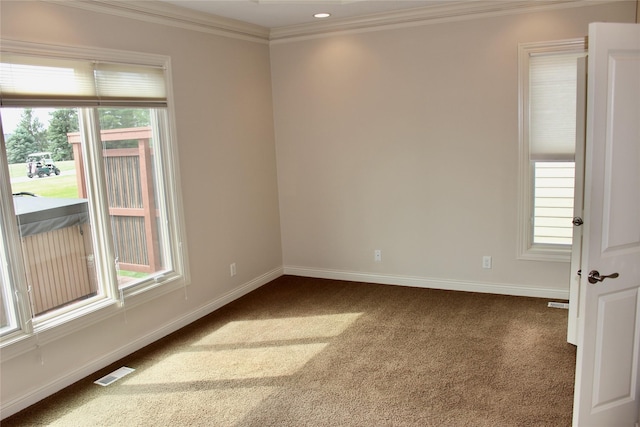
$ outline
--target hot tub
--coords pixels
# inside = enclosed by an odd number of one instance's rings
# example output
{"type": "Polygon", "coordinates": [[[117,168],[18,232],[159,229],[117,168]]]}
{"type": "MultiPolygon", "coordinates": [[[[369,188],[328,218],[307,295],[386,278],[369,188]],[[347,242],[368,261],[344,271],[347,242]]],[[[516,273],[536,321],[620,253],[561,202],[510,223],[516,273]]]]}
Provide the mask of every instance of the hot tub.
{"type": "Polygon", "coordinates": [[[31,303],[35,315],[66,305],[70,303],[96,294],[97,290],[94,267],[87,199],[65,199],[24,196],[14,197],[15,214],[21,238],[28,284],[31,288],[31,303]]]}
{"type": "Polygon", "coordinates": [[[43,233],[78,225],[88,223],[87,199],[64,199],[40,197],[21,196],[19,197],[14,197],[14,206],[20,233],[22,237],[43,233]]]}

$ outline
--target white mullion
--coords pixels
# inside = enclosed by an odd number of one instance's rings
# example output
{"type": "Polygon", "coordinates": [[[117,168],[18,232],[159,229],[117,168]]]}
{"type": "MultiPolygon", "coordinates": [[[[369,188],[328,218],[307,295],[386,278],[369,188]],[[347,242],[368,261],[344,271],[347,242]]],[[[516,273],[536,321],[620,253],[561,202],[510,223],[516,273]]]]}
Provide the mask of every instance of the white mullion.
{"type": "Polygon", "coordinates": [[[169,124],[168,110],[160,110],[153,109],[151,113],[151,125],[157,138],[154,142],[154,160],[156,167],[161,166],[163,172],[161,177],[156,176],[156,192],[165,195],[157,208],[162,212],[162,219],[166,225],[159,228],[163,234],[164,250],[169,259],[165,260],[168,268],[176,274],[181,276],[186,275],[186,269],[183,242],[179,237],[185,235],[183,230],[177,233],[168,231],[172,229],[178,231],[182,227],[183,219],[178,208],[181,204],[179,187],[179,175],[177,169],[177,162],[171,164],[172,159],[177,158],[177,145],[166,143],[174,139],[169,124]]]}
{"type": "Polygon", "coordinates": [[[83,108],[78,115],[85,161],[84,166],[89,203],[89,210],[94,250],[96,254],[95,259],[99,286],[108,298],[119,299],[117,273],[115,265],[116,261],[115,252],[113,243],[108,200],[106,192],[106,183],[104,169],[98,112],[97,108],[83,108]]]}
{"type": "Polygon", "coordinates": [[[175,266],[175,255],[172,249],[173,245],[167,232],[169,227],[167,226],[169,210],[167,208],[167,193],[168,183],[166,182],[167,174],[165,173],[157,174],[157,171],[167,171],[168,170],[165,160],[165,155],[166,139],[168,135],[166,131],[166,121],[164,112],[159,111],[156,109],[150,109],[150,124],[152,131],[152,138],[154,193],[161,197],[154,197],[155,203],[155,208],[160,214],[159,223],[163,224],[158,228],[158,232],[161,237],[158,239],[162,244],[161,250],[166,269],[174,270],[175,266]]]}

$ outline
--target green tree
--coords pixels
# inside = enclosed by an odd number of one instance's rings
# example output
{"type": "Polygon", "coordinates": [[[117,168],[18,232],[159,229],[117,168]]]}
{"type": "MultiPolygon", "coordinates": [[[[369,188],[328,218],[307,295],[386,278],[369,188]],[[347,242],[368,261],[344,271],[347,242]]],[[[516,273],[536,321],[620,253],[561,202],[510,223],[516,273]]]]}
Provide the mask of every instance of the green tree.
{"type": "Polygon", "coordinates": [[[149,113],[149,109],[136,109],[114,108],[99,108],[99,114],[101,129],[116,129],[140,127],[149,126],[150,122],[149,113]]]}
{"type": "Polygon", "coordinates": [[[78,119],[77,110],[73,109],[59,109],[50,113],[50,117],[49,126],[47,131],[49,143],[48,150],[52,152],[52,158],[57,161],[73,160],[73,146],[68,142],[67,133],[78,131],[78,119]]]}
{"type": "MultiPolygon", "coordinates": [[[[99,114],[100,126],[102,130],[142,127],[149,126],[150,122],[149,109],[136,109],[114,108],[105,108],[99,108],[99,114]]],[[[139,141],[133,140],[126,141],[114,141],[106,143],[105,146],[110,149],[119,148],[132,148],[137,147],[139,141]]]]}
{"type": "Polygon", "coordinates": [[[38,118],[34,117],[32,108],[27,108],[23,110],[20,122],[14,132],[8,140],[6,144],[7,148],[7,159],[9,163],[19,163],[27,161],[26,160],[29,153],[45,151],[47,147],[46,132],[43,125],[38,118]]]}

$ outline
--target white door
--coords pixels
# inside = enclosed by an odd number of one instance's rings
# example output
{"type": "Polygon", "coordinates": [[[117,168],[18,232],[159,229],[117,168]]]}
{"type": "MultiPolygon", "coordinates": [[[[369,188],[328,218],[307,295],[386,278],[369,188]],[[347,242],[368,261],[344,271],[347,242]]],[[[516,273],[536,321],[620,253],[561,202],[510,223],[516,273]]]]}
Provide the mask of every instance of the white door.
{"type": "Polygon", "coordinates": [[[596,23],[589,26],[589,47],[584,219],[580,310],[582,314],[579,324],[573,425],[581,427],[590,426],[634,426],[638,420],[640,403],[639,358],[640,342],[640,25],[596,23]]]}
{"type": "Polygon", "coordinates": [[[570,288],[568,320],[567,341],[573,345],[577,345],[578,327],[579,318],[581,314],[579,310],[580,292],[580,277],[578,273],[581,267],[582,255],[582,246],[584,195],[584,162],[586,121],[587,57],[580,57],[577,66],[576,133],[575,158],[575,174],[574,197],[572,249],[570,269],[570,288]]]}

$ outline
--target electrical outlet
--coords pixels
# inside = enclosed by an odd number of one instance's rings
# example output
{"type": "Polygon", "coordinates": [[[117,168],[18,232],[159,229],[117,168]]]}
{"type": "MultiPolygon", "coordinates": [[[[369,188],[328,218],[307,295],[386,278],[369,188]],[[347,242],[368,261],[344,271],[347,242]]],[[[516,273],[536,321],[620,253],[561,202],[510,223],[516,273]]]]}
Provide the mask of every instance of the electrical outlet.
{"type": "Polygon", "coordinates": [[[483,256],[482,263],[482,267],[485,269],[491,269],[492,267],[492,257],[490,256],[483,256]]]}
{"type": "Polygon", "coordinates": [[[235,276],[237,272],[236,267],[236,263],[231,263],[230,266],[230,275],[231,277],[235,276]]]}
{"type": "Polygon", "coordinates": [[[375,262],[381,262],[382,257],[381,256],[381,250],[375,250],[374,253],[374,258],[375,262]]]}

